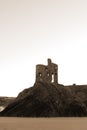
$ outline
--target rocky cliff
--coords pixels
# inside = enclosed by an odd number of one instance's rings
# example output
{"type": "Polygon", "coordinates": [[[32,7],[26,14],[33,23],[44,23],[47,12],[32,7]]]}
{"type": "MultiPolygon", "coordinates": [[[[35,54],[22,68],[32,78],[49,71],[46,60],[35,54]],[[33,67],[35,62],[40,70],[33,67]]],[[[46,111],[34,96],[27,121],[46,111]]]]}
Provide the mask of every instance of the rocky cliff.
{"type": "Polygon", "coordinates": [[[1,96],[0,99],[0,111],[4,110],[8,104],[10,104],[13,100],[14,102],[15,97],[5,97],[1,96]]]}
{"type": "Polygon", "coordinates": [[[51,83],[36,82],[33,87],[31,87],[22,91],[13,102],[8,105],[0,114],[0,116],[23,117],[66,117],[87,116],[87,85],[80,86],[76,85],[68,86],[59,85],[55,85],[51,83]]]}

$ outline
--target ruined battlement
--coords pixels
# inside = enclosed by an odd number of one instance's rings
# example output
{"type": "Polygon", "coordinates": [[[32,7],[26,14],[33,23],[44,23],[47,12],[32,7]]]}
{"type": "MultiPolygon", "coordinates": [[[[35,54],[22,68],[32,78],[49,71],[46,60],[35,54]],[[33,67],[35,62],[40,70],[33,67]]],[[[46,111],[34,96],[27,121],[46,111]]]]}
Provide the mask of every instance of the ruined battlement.
{"type": "Polygon", "coordinates": [[[53,83],[57,84],[58,82],[58,65],[54,63],[52,63],[51,59],[48,59],[48,65],[46,65],[40,64],[36,65],[36,82],[39,81],[53,83]]]}

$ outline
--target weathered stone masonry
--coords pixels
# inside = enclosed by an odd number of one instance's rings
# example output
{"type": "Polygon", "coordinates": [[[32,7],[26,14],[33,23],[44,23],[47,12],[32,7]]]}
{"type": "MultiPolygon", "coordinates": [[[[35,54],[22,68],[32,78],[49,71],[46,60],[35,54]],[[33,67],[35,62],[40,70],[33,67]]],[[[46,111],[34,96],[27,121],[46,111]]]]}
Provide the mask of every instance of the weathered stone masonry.
{"type": "Polygon", "coordinates": [[[47,82],[52,83],[56,83],[57,85],[58,81],[58,65],[51,62],[51,59],[48,59],[48,65],[47,66],[45,65],[40,64],[36,65],[36,82],[39,81],[47,82]]]}

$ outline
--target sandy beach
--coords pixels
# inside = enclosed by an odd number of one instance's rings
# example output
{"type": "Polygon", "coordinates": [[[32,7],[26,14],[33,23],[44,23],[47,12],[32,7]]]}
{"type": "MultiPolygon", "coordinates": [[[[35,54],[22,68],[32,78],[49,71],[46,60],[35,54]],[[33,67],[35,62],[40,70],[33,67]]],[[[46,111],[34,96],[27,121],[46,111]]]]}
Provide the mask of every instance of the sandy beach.
{"type": "Polygon", "coordinates": [[[87,118],[18,118],[4,117],[0,117],[0,130],[80,130],[84,129],[82,130],[87,130],[87,118]]]}

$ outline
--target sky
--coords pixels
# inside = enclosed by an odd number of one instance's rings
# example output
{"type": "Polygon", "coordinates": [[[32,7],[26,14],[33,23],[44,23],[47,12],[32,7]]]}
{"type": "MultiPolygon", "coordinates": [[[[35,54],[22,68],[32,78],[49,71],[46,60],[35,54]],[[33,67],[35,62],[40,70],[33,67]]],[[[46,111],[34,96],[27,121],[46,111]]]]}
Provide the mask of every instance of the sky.
{"type": "Polygon", "coordinates": [[[0,96],[17,96],[19,92],[26,88],[33,86],[35,80],[36,64],[43,64],[47,65],[47,58],[51,58],[54,63],[58,64],[58,80],[60,84],[69,85],[74,84],[72,83],[79,84],[87,84],[87,0],[0,0],[0,96]]]}

